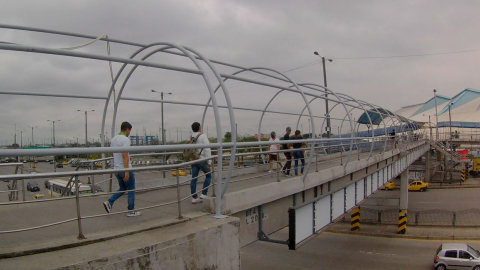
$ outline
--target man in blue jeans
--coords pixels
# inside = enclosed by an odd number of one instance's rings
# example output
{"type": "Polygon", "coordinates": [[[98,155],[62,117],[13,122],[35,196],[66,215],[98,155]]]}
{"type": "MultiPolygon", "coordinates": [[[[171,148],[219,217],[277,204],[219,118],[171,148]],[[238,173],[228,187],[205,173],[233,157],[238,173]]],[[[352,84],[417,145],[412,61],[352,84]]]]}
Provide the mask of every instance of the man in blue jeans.
{"type": "MultiPolygon", "coordinates": [[[[191,165],[192,173],[191,189],[192,199],[192,204],[201,203],[203,202],[203,199],[208,198],[207,196],[208,188],[210,184],[212,176],[211,175],[211,160],[207,160],[209,161],[204,161],[191,165]],[[200,197],[196,193],[197,182],[200,170],[203,171],[206,177],[204,182],[202,191],[200,197]]],[[[208,137],[204,134],[201,133],[201,128],[200,123],[194,122],[191,127],[193,132],[192,137],[196,138],[195,143],[198,144],[208,144],[209,142],[208,137]]],[[[204,148],[196,149],[200,156],[200,159],[207,158],[211,156],[211,148],[204,148]]]]}
{"type": "MultiPolygon", "coordinates": [[[[118,193],[113,194],[110,199],[104,202],[104,206],[107,213],[111,213],[112,207],[115,201],[123,195],[125,195],[123,191],[134,190],[135,190],[135,176],[133,172],[122,172],[115,174],[118,181],[119,187],[118,193]]],[[[111,147],[130,147],[130,140],[128,137],[130,134],[132,127],[131,123],[126,122],[121,123],[121,132],[117,135],[111,140],[111,147]]],[[[132,168],[128,151],[121,153],[113,153],[114,161],[114,169],[132,168]]],[[[130,217],[140,216],[142,212],[134,210],[135,195],[135,191],[129,191],[128,194],[128,211],[127,216],[130,217]]]]}

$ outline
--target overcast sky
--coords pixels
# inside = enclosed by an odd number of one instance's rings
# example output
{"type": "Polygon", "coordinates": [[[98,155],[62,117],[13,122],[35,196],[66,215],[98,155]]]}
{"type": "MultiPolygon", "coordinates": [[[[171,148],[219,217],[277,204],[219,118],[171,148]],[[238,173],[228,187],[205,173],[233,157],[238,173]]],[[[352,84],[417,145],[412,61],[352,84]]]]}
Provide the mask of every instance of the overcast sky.
{"type": "MultiPolygon", "coordinates": [[[[480,89],[478,77],[480,49],[479,16],[480,1],[291,1],[283,0],[261,1],[158,1],[6,1],[0,10],[0,23],[50,29],[98,36],[106,34],[111,38],[146,44],[157,42],[168,42],[192,48],[209,58],[246,67],[265,67],[283,72],[297,83],[314,83],[323,85],[322,65],[314,51],[334,61],[327,63],[328,86],[334,91],[344,93],[394,111],[403,106],[424,102],[433,97],[434,87],[442,95],[453,96],[465,88],[480,89]]],[[[2,128],[0,132],[0,144],[13,144],[16,123],[18,144],[23,130],[23,144],[30,142],[32,125],[36,143],[51,143],[52,125],[46,120],[62,120],[55,123],[56,143],[74,140],[85,141],[85,114],[76,110],[95,110],[88,113],[88,141],[99,140],[104,101],[75,99],[0,95],[0,108],[2,128]]],[[[111,83],[108,63],[101,61],[0,50],[0,91],[76,94],[106,97],[111,83]]],[[[172,92],[164,99],[200,103],[206,103],[209,97],[205,82],[197,75],[142,67],[137,69],[127,84],[122,96],[149,99],[160,99],[159,95],[149,90],[172,92]]],[[[160,125],[160,103],[120,101],[117,123],[128,121],[134,125],[133,134],[158,135],[160,125]]],[[[0,28],[0,41],[49,48],[62,48],[84,44],[90,40],[0,28]]],[[[185,140],[190,133],[190,123],[201,120],[203,108],[168,104],[164,108],[167,140],[177,140],[177,128],[179,139],[185,140]]],[[[262,109],[277,90],[229,81],[229,91],[235,106],[262,109]]],[[[281,134],[288,124],[294,129],[298,118],[268,113],[263,120],[262,133],[273,131],[281,134]]],[[[271,105],[271,109],[298,113],[305,105],[301,97],[292,93],[282,93],[271,105]]],[[[261,113],[235,111],[239,134],[256,134],[261,113]]],[[[193,69],[195,65],[181,57],[159,54],[151,57],[148,61],[193,69]]],[[[111,43],[111,54],[126,58],[139,48],[111,43]]],[[[106,55],[106,43],[97,42],[77,51],[106,55]]],[[[214,138],[215,121],[210,109],[203,130],[214,138]]],[[[221,110],[222,133],[230,130],[227,111],[221,110]]],[[[322,101],[314,101],[312,106],[315,113],[321,115],[325,108],[322,101]]],[[[107,120],[107,135],[111,138],[112,110],[110,105],[107,120]]],[[[301,118],[301,128],[307,134],[308,118],[301,118]]],[[[218,66],[220,73],[233,73],[235,69],[218,66]]],[[[226,104],[222,94],[218,94],[219,104],[226,104]]],[[[112,71],[117,72],[121,65],[114,62],[112,71]]],[[[318,134],[322,123],[319,119],[315,123],[318,134]]],[[[252,73],[243,77],[260,78],[252,73]]]]}

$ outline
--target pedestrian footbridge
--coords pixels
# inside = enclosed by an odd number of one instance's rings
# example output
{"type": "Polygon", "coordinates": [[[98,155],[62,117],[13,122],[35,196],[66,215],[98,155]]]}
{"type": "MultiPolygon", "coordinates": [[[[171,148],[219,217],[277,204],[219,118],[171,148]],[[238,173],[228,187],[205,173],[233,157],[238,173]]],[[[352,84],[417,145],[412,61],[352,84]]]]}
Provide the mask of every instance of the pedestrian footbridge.
{"type": "MultiPolygon", "coordinates": [[[[131,54],[123,57],[91,52],[0,42],[0,50],[46,57],[53,55],[70,61],[85,60],[120,64],[120,68],[111,74],[111,86],[102,95],[91,96],[68,93],[49,93],[29,92],[22,89],[15,91],[0,91],[1,95],[17,95],[26,98],[50,98],[97,100],[104,102],[101,124],[101,147],[73,147],[42,149],[1,149],[0,157],[69,156],[100,154],[102,158],[84,162],[104,165],[87,171],[71,169],[53,172],[48,165],[37,164],[37,174],[27,174],[23,163],[9,163],[0,165],[1,203],[0,212],[3,218],[0,228],[0,269],[24,269],[33,265],[37,268],[114,269],[142,268],[167,269],[239,269],[240,247],[257,240],[267,241],[294,249],[353,208],[388,181],[405,172],[410,164],[429,151],[430,143],[424,139],[424,131],[418,124],[375,105],[313,83],[294,82],[284,73],[269,68],[240,66],[209,59],[194,49],[165,42],[143,44],[98,36],[0,24],[0,29],[52,34],[63,38],[74,37],[84,39],[86,44],[101,42],[135,48],[131,54]],[[199,120],[202,126],[214,127],[216,142],[207,145],[171,144],[132,146],[127,150],[136,160],[145,157],[157,161],[149,165],[142,162],[128,170],[137,173],[136,209],[142,211],[142,216],[131,218],[126,216],[126,199],[115,202],[112,214],[106,214],[102,204],[116,189],[115,170],[105,166],[111,152],[124,152],[124,148],[107,147],[105,128],[111,127],[111,134],[115,134],[117,111],[122,102],[139,102],[180,106],[199,115],[199,119],[181,119],[185,124],[199,120]],[[128,87],[129,78],[146,69],[198,77],[209,91],[203,102],[193,101],[173,101],[138,98],[136,90],[128,87]],[[293,149],[269,151],[267,146],[278,143],[260,139],[248,140],[237,135],[237,125],[253,128],[257,134],[269,134],[273,127],[264,124],[273,122],[280,116],[283,123],[276,133],[281,135],[287,126],[300,131],[304,123],[310,132],[289,142],[304,144],[305,162],[304,175],[282,175],[280,163],[285,163],[284,153],[293,149]],[[212,181],[207,198],[200,204],[191,204],[189,168],[193,163],[212,159],[212,181]],[[30,181],[42,182],[54,178],[67,180],[65,195],[33,201],[25,186],[30,181]],[[214,154],[207,159],[185,162],[179,159],[167,164],[164,157],[181,156],[183,149],[210,147],[214,154]],[[228,85],[232,81],[255,89],[247,102],[243,90],[228,85]],[[270,234],[288,226],[289,239],[271,239],[270,234]],[[168,65],[151,56],[164,53],[175,60],[168,65]],[[277,154],[281,158],[273,163],[273,172],[269,172],[268,154],[277,154]],[[231,140],[223,138],[224,132],[231,132],[231,140]],[[88,186],[92,189],[80,192],[81,186],[88,186]],[[179,170],[187,171],[187,175],[181,177],[179,170]],[[289,110],[282,110],[286,101],[289,110]],[[103,191],[94,189],[97,184],[103,191]]],[[[53,190],[42,188],[42,193],[53,194],[53,190]]]]}

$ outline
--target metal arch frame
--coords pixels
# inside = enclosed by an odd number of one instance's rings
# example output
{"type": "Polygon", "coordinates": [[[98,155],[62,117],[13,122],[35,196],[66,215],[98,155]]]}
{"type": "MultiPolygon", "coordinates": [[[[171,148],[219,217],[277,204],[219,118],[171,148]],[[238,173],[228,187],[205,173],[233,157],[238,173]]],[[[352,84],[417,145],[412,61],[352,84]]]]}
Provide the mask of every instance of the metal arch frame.
{"type": "MultiPolygon", "coordinates": [[[[299,84],[304,87],[313,86],[314,86],[322,88],[326,96],[328,94],[327,91],[334,95],[338,100],[334,106],[329,110],[327,118],[328,116],[329,118],[330,113],[337,105],[342,104],[347,114],[349,110],[345,107],[347,106],[340,97],[342,93],[337,93],[331,90],[320,85],[316,84],[304,83],[306,84],[299,84]]],[[[352,119],[348,114],[350,125],[352,129],[351,132],[350,149],[353,147],[353,134],[354,134],[353,130],[352,119]]],[[[345,161],[344,169],[345,169],[351,157],[351,151],[349,151],[346,162],[345,161]]],[[[325,117],[323,121],[322,124],[321,129],[323,132],[323,127],[325,123],[326,118],[325,117]]],[[[308,87],[310,89],[318,91],[322,91],[321,89],[317,89],[308,87]]],[[[300,120],[300,118],[303,113],[303,111],[302,112],[297,122],[297,127],[298,129],[298,124],[300,120]]],[[[321,98],[324,99],[322,95],[317,98],[321,98]]],[[[310,101],[311,103],[315,98],[310,101]]],[[[305,106],[304,108],[303,110],[305,110],[305,106]]]]}
{"type": "MultiPolygon", "coordinates": [[[[255,67],[248,69],[251,70],[265,70],[279,74],[285,78],[292,84],[293,84],[297,91],[290,89],[286,90],[289,91],[300,93],[304,101],[307,105],[308,110],[311,121],[312,129],[313,130],[315,130],[312,111],[308,102],[307,98],[305,94],[295,82],[293,81],[287,76],[281,72],[277,71],[273,69],[259,67],[255,67]]],[[[273,100],[282,92],[287,89],[282,89],[276,93],[269,102],[264,110],[264,111],[261,116],[259,125],[259,129],[260,131],[262,121],[266,110],[273,100]]],[[[302,180],[305,184],[305,180],[311,165],[311,163],[313,159],[313,155],[310,155],[309,158],[307,167],[304,171],[308,172],[303,175],[302,180]]],[[[313,153],[315,148],[316,139],[314,136],[313,141],[313,143],[311,147],[311,153],[313,153]]]]}
{"type": "MultiPolygon", "coordinates": [[[[219,82],[219,86],[215,89],[214,94],[221,86],[224,93],[228,108],[230,117],[230,121],[232,130],[235,131],[235,120],[233,108],[229,94],[227,89],[218,73],[213,65],[209,61],[209,60],[190,48],[186,47],[183,47],[185,50],[190,51],[196,54],[200,60],[203,60],[209,67],[215,75],[219,82]]],[[[126,77],[119,91],[118,97],[114,106],[114,113],[112,127],[112,132],[114,132],[115,121],[119,103],[122,98],[122,94],[126,84],[132,74],[136,69],[139,65],[135,65],[130,71],[126,77]]],[[[172,48],[176,48],[178,49],[177,45],[172,44],[168,43],[155,43],[150,46],[139,50],[135,54],[135,55],[153,46],[166,45],[151,52],[142,57],[142,61],[146,59],[158,52],[162,52],[165,50],[172,48]]],[[[234,164],[234,160],[231,160],[229,165],[226,184],[228,186],[230,178],[229,176],[233,169],[234,164]]],[[[194,63],[197,67],[201,66],[196,62],[197,57],[189,57],[194,63]]],[[[236,148],[236,137],[232,141],[235,145],[231,148],[234,153],[236,148]]],[[[226,193],[226,189],[224,186],[221,198],[226,193]]],[[[220,148],[221,153],[219,159],[223,153],[223,147],[220,148]]],[[[219,164],[219,170],[222,170],[222,164],[219,164]]],[[[202,118],[202,127],[204,122],[204,118],[202,118]]],[[[217,131],[217,137],[220,138],[223,136],[219,136],[217,131]]],[[[218,107],[214,101],[214,107],[218,107]]],[[[219,125],[218,121],[215,125],[219,125]]],[[[212,99],[210,97],[209,101],[212,99]]],[[[179,49],[180,51],[185,52],[179,49]]]]}
{"type": "MultiPolygon", "coordinates": [[[[190,49],[170,43],[164,42],[152,44],[152,46],[163,45],[171,48],[175,48],[187,55],[201,73],[199,74],[203,77],[211,96],[215,119],[216,123],[217,137],[221,138],[220,114],[219,114],[217,101],[211,85],[206,75],[205,71],[194,56],[190,53],[190,49]]],[[[138,65],[135,65],[126,78],[118,94],[118,98],[115,102],[114,109],[114,114],[112,122],[112,132],[114,132],[115,122],[116,115],[123,91],[126,84],[131,75],[138,65]]],[[[223,217],[221,214],[221,205],[223,196],[217,196],[216,201],[216,217],[223,217]]],[[[222,194],[222,174],[217,174],[217,190],[218,194],[222,194]]],[[[223,146],[221,142],[218,153],[218,160],[222,161],[223,150],[223,146]]],[[[122,70],[118,72],[109,93],[110,98],[111,93],[118,78],[123,70],[123,67],[122,70]]],[[[147,58],[159,51],[166,48],[162,48],[158,50],[144,56],[147,58]]],[[[234,120],[234,115],[232,111],[233,110],[231,104],[229,104],[229,110],[234,120]]],[[[218,162],[217,165],[220,172],[222,169],[222,162],[218,162]]],[[[196,52],[194,52],[199,58],[207,63],[203,57],[196,52]]],[[[146,49],[145,47],[137,51],[133,57],[146,49]]],[[[216,77],[219,78],[219,74],[215,69],[216,77]]],[[[229,100],[228,93],[225,98],[229,100]]],[[[106,110],[108,107],[108,102],[106,102],[106,110]]],[[[227,92],[225,87],[223,93],[227,92]]],[[[211,68],[211,64],[207,64],[211,68]]],[[[221,83],[223,88],[225,86],[221,83]]]]}
{"type": "MultiPolygon", "coordinates": [[[[337,93],[327,88],[317,84],[309,83],[305,83],[301,84],[298,84],[303,87],[307,87],[312,90],[321,91],[323,91],[319,89],[308,87],[310,86],[314,86],[318,87],[323,88],[324,94],[325,92],[325,98],[323,98],[323,96],[324,95],[313,98],[310,102],[311,102],[318,98],[322,99],[326,99],[328,94],[327,92],[329,92],[337,98],[338,100],[333,107],[329,110],[328,114],[329,115],[325,117],[332,119],[330,117],[330,113],[337,105],[342,104],[343,107],[348,115],[348,111],[347,106],[340,97],[340,93],[337,93]]],[[[349,151],[347,158],[347,159],[343,168],[345,169],[346,168],[351,156],[351,151],[349,151]]],[[[305,106],[300,114],[300,115],[297,121],[297,128],[303,113],[303,111],[305,111],[306,106],[305,106]]],[[[353,146],[353,128],[352,130],[350,144],[350,148],[354,147],[353,146]]],[[[350,127],[354,127],[352,125],[352,120],[350,116],[348,116],[349,121],[350,123],[350,127]]],[[[322,123],[322,127],[320,128],[323,132],[323,125],[325,124],[325,120],[326,118],[324,118],[322,123]]]]}
{"type": "MultiPolygon", "coordinates": [[[[381,112],[377,109],[377,107],[383,109],[382,107],[376,106],[368,102],[362,100],[361,102],[362,102],[374,109],[379,115],[381,118],[383,123],[384,122],[383,119],[384,121],[383,113],[379,113],[381,112]]],[[[384,151],[383,149],[382,156],[385,153],[387,144],[387,140],[384,140],[384,151]]],[[[384,131],[385,137],[387,132],[387,131],[385,123],[384,124],[384,131]]],[[[372,135],[374,135],[373,132],[374,134],[373,128],[373,124],[372,127],[372,135]]]]}
{"type": "MultiPolygon", "coordinates": [[[[369,114],[367,113],[366,113],[367,111],[359,101],[352,98],[353,100],[353,101],[357,102],[357,103],[365,112],[367,116],[371,125],[372,127],[373,125],[373,123],[369,114]]],[[[369,160],[373,151],[373,143],[370,150],[370,154],[367,160],[369,160]]],[[[350,96],[343,94],[340,93],[339,95],[346,96],[351,98],[350,96]]],[[[372,132],[372,142],[374,139],[373,133],[372,132]]],[[[330,111],[336,106],[335,104],[329,112],[330,115],[330,111]]],[[[360,123],[358,123],[358,127],[360,126],[360,123]]],[[[323,127],[324,122],[322,125],[322,129],[323,127]]],[[[358,130],[358,128],[356,129],[358,130]]],[[[353,139],[353,136],[352,137],[353,139]]]]}
{"type": "MultiPolygon", "coordinates": [[[[355,102],[363,109],[366,114],[373,129],[373,123],[369,114],[360,101],[362,100],[357,100],[354,98],[348,95],[341,93],[338,94],[341,95],[341,96],[350,98],[350,101],[354,101],[355,102]]],[[[374,144],[374,134],[372,131],[372,144],[370,150],[369,156],[367,159],[368,161],[371,157],[373,152],[374,144]]],[[[342,121],[342,127],[343,125],[343,119],[342,121]]],[[[349,112],[346,113],[349,115],[349,112]]],[[[335,106],[332,107],[332,108],[333,109],[335,106]]],[[[360,125],[359,123],[358,127],[360,125]]],[[[352,137],[353,139],[353,134],[352,137]]]]}

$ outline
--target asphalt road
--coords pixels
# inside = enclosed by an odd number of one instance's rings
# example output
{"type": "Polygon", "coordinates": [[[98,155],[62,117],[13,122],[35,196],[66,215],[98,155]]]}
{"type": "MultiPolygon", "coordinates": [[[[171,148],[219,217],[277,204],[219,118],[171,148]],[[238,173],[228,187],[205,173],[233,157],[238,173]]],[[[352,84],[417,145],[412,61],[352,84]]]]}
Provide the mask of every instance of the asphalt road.
{"type": "MultiPolygon", "coordinates": [[[[436,250],[444,241],[432,241],[390,238],[370,237],[327,233],[323,233],[294,251],[290,250],[284,245],[258,241],[246,246],[241,249],[241,270],[264,270],[269,269],[286,270],[339,269],[372,270],[376,269],[387,270],[433,269],[433,260],[436,250]]],[[[285,230],[270,236],[275,238],[284,239],[289,238],[285,230]]],[[[480,242],[467,242],[475,248],[480,249],[480,242]]]]}

